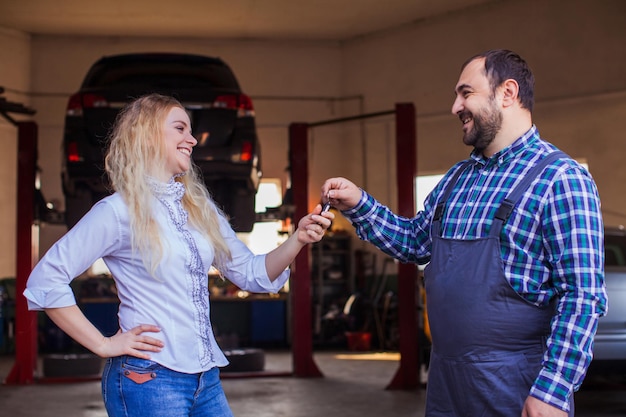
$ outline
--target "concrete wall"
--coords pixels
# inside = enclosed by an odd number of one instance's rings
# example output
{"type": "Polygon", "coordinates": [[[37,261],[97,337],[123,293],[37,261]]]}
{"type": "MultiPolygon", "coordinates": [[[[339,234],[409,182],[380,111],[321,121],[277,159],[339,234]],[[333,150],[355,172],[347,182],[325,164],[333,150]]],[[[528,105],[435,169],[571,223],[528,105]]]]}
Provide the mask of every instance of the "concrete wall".
{"type": "MultiPolygon", "coordinates": [[[[0,145],[3,150],[0,154],[0,206],[0,248],[0,278],[15,277],[16,210],[17,150],[17,128],[4,117],[0,117],[0,145]]],[[[30,36],[16,31],[0,28],[0,86],[5,87],[5,93],[0,96],[8,101],[28,105],[31,97],[27,94],[30,90],[30,36]]],[[[10,117],[18,121],[26,119],[18,114],[9,114],[10,117]]]]}
{"type": "MultiPolygon", "coordinates": [[[[338,44],[330,42],[284,42],[97,37],[29,36],[0,30],[0,84],[31,93],[26,98],[37,111],[43,191],[47,198],[62,201],[60,182],[60,150],[65,107],[68,96],[75,92],[90,64],[104,54],[143,51],[178,51],[220,56],[232,66],[244,89],[254,100],[262,145],[264,176],[286,179],[288,128],[290,122],[310,122],[393,109],[396,102],[414,102],[418,119],[418,171],[425,174],[444,171],[453,163],[468,156],[470,149],[462,146],[459,120],[449,113],[461,63],[470,56],[486,49],[504,47],[518,51],[535,70],[537,98],[535,120],[543,135],[574,157],[586,159],[599,187],[608,224],[626,223],[622,186],[626,172],[621,163],[624,135],[619,122],[626,119],[626,3],[621,0],[570,0],[506,0],[466,10],[338,44]]],[[[329,176],[342,175],[352,179],[394,208],[396,204],[394,131],[393,117],[384,117],[316,128],[311,131],[309,194],[311,202],[318,201],[321,182],[329,176]]],[[[13,190],[7,190],[0,206],[0,221],[10,229],[14,220],[13,190]]],[[[0,255],[0,276],[13,274],[13,238],[2,236],[8,249],[0,255]]],[[[65,231],[59,226],[41,229],[41,251],[65,231]]],[[[1,156],[6,179],[11,177],[15,159],[10,149],[1,156]]],[[[0,124],[0,138],[10,147],[14,139],[10,126],[0,124]]],[[[1,187],[15,187],[11,181],[1,187]]]]}

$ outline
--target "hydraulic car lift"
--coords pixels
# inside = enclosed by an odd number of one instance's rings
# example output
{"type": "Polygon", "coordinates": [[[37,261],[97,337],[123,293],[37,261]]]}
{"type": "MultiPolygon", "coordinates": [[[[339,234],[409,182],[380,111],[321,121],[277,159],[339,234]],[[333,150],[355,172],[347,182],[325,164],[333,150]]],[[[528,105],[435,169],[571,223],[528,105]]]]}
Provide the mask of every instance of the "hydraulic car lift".
{"type": "MultiPolygon", "coordinates": [[[[416,132],[415,109],[413,103],[397,103],[394,110],[314,123],[295,123],[290,125],[289,134],[291,178],[293,198],[295,208],[294,219],[300,219],[308,213],[308,130],[313,127],[355,120],[395,114],[396,136],[396,177],[398,193],[398,214],[409,218],[415,215],[414,179],[417,172],[416,155],[416,132]]],[[[399,333],[400,366],[387,389],[412,389],[419,385],[418,329],[416,318],[416,288],[417,268],[415,264],[399,264],[398,273],[399,333]]],[[[295,277],[291,282],[291,295],[293,302],[292,328],[293,340],[292,350],[294,375],[301,377],[323,377],[313,358],[312,328],[302,323],[312,323],[310,260],[308,251],[304,250],[296,257],[294,273],[295,277]]]]}
{"type": "MultiPolygon", "coordinates": [[[[4,382],[8,384],[24,384],[33,383],[37,362],[37,313],[28,310],[26,298],[21,295],[25,290],[28,277],[38,258],[39,229],[36,221],[34,186],[36,178],[37,144],[37,125],[33,122],[17,122],[7,113],[34,114],[33,110],[0,98],[0,113],[18,128],[17,231],[16,318],[15,344],[16,348],[15,364],[4,382]]],[[[396,144],[398,203],[398,214],[408,217],[415,215],[413,178],[416,174],[416,136],[415,107],[409,103],[396,104],[395,110],[315,123],[292,123],[289,128],[290,153],[293,199],[295,207],[294,218],[298,219],[306,215],[309,206],[307,189],[308,171],[308,129],[316,126],[353,120],[395,114],[396,122],[396,144]]],[[[400,264],[398,272],[399,320],[400,342],[400,365],[387,389],[412,389],[419,385],[418,329],[415,315],[416,307],[416,285],[417,269],[414,264],[400,264]]],[[[311,277],[308,251],[301,251],[295,261],[295,277],[292,281],[293,313],[292,322],[293,338],[292,354],[293,364],[293,377],[319,377],[323,376],[313,359],[311,327],[301,323],[311,323],[311,277]]]]}

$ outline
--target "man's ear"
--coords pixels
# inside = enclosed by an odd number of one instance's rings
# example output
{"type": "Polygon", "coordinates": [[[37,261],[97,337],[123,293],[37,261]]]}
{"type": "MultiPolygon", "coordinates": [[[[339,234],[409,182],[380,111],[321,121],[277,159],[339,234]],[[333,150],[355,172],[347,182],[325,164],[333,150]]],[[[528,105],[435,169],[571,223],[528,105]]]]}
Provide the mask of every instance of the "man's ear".
{"type": "Polygon", "coordinates": [[[508,79],[503,82],[501,89],[503,96],[503,101],[502,103],[504,107],[508,107],[518,102],[519,86],[517,82],[513,79],[508,79]]]}

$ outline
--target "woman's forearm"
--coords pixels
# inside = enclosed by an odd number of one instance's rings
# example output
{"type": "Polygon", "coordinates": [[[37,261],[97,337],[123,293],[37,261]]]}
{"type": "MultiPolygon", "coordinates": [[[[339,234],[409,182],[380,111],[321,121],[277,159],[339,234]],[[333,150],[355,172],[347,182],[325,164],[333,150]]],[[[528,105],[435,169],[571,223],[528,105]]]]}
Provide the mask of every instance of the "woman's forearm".
{"type": "Polygon", "coordinates": [[[323,238],[325,232],[331,224],[331,222],[334,218],[334,213],[327,211],[322,213],[322,207],[319,203],[312,212],[300,219],[298,226],[294,233],[282,244],[270,252],[266,256],[265,263],[267,274],[272,282],[292,263],[302,248],[308,244],[318,242],[323,238]]]}
{"type": "Polygon", "coordinates": [[[290,266],[299,252],[305,245],[305,243],[301,243],[297,238],[295,233],[284,242],[266,255],[265,264],[268,275],[271,281],[274,281],[286,268],[290,266]]]}
{"type": "Polygon", "coordinates": [[[103,347],[106,341],[106,337],[90,322],[76,305],[58,308],[49,308],[44,310],[49,317],[57,326],[78,343],[97,355],[104,357],[103,347]]]}

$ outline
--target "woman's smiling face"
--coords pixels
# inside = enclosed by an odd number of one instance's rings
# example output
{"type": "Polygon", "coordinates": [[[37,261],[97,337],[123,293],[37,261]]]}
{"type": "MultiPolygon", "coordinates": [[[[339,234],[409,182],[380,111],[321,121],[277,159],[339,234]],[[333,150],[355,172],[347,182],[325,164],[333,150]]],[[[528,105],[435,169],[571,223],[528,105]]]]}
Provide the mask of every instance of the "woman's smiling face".
{"type": "Polygon", "coordinates": [[[161,180],[167,181],[175,175],[187,172],[190,168],[191,164],[191,156],[193,147],[197,144],[197,140],[192,136],[191,129],[191,123],[188,115],[185,110],[179,107],[173,107],[169,112],[164,122],[163,130],[164,140],[164,144],[166,152],[165,171],[161,180]]]}

